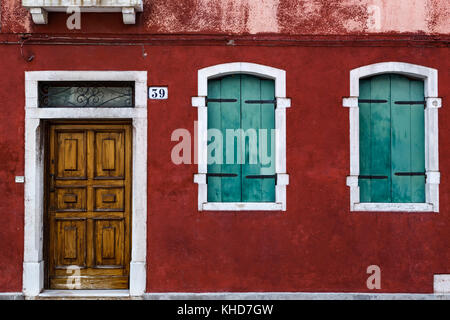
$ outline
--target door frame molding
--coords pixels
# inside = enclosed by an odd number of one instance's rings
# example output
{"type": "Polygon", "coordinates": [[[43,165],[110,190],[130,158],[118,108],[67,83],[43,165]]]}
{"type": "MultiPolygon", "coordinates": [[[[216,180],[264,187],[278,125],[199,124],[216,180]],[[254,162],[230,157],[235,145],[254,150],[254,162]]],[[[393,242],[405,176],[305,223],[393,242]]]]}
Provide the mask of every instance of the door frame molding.
{"type": "Polygon", "coordinates": [[[147,217],[147,71],[31,71],[25,73],[25,194],[24,198],[25,214],[24,237],[23,282],[23,292],[25,296],[31,297],[39,295],[44,286],[44,258],[43,254],[44,240],[43,234],[44,212],[44,173],[45,165],[43,120],[58,119],[88,119],[132,119],[132,150],[133,154],[132,167],[131,254],[129,285],[130,296],[142,296],[146,289],[147,217]],[[133,81],[135,85],[135,108],[38,108],[38,81],[133,81]]]}

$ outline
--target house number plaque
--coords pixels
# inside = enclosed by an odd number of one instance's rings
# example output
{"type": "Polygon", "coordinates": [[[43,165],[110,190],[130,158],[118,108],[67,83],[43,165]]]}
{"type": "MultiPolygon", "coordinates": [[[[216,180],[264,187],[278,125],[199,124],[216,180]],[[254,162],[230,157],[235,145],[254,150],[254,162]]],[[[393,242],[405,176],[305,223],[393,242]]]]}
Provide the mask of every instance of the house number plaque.
{"type": "Polygon", "coordinates": [[[156,100],[163,100],[168,99],[168,87],[149,87],[149,93],[148,91],[149,97],[149,99],[156,100]]]}

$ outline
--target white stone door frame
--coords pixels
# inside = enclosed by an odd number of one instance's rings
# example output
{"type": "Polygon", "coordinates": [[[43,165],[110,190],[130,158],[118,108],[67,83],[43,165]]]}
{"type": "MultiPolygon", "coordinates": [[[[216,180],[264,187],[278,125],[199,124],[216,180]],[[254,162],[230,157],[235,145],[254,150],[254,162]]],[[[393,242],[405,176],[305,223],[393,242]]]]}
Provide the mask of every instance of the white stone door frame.
{"type": "Polygon", "coordinates": [[[350,188],[350,211],[370,211],[413,212],[439,212],[439,188],[440,178],[439,165],[438,122],[438,110],[442,105],[442,100],[438,96],[438,70],[423,66],[400,62],[384,62],[369,65],[354,69],[350,71],[350,96],[343,99],[343,106],[349,108],[350,134],[350,174],[347,178],[347,184],[350,188]],[[426,199],[425,203],[360,203],[360,192],[358,181],[360,170],[359,147],[359,102],[358,104],[360,79],[387,73],[399,74],[418,78],[424,80],[425,114],[425,159],[426,181],[425,191],[426,199]]]}
{"type": "Polygon", "coordinates": [[[133,296],[139,296],[145,294],[146,284],[147,201],[147,71],[32,71],[25,73],[25,95],[26,99],[25,112],[25,204],[24,249],[23,276],[23,293],[29,297],[37,296],[43,289],[44,279],[43,234],[44,212],[44,152],[43,143],[42,120],[53,119],[131,119],[133,128],[132,198],[131,253],[129,294],[133,296]],[[135,85],[135,108],[38,108],[38,81],[133,81],[135,85]]]}

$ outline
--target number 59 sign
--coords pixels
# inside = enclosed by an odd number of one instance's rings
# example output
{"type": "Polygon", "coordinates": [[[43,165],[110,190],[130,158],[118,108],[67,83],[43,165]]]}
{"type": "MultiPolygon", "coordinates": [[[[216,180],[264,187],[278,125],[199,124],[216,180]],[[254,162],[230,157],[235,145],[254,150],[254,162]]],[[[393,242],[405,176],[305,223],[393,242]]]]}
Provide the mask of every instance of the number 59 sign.
{"type": "Polygon", "coordinates": [[[168,87],[149,87],[149,93],[148,91],[149,97],[149,99],[157,100],[161,100],[168,99],[168,87]]]}

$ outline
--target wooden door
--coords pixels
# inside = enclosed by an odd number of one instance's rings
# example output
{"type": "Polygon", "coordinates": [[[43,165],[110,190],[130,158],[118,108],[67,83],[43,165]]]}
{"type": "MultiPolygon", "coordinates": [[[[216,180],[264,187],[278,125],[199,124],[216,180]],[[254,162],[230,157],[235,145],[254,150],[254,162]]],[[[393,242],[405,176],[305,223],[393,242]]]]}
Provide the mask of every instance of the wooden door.
{"type": "Polygon", "coordinates": [[[87,123],[81,124],[71,123],[51,123],[48,127],[48,151],[46,175],[46,199],[47,225],[48,287],[54,289],[128,289],[131,237],[130,222],[131,198],[131,129],[129,124],[87,123]]]}

